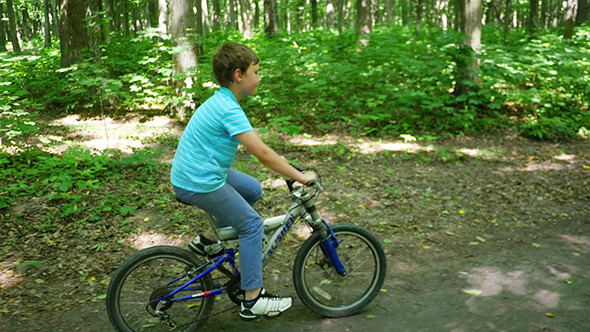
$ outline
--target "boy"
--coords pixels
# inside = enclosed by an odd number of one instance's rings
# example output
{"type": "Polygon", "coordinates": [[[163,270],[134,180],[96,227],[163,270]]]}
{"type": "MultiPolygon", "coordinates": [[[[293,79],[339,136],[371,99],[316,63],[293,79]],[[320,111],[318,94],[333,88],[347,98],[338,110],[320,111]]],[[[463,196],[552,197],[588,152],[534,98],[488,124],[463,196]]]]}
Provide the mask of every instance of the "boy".
{"type": "MultiPolygon", "coordinates": [[[[202,209],[212,214],[219,227],[231,226],[238,231],[240,246],[241,286],[245,293],[245,300],[241,303],[240,317],[245,320],[254,320],[263,315],[275,316],[291,307],[293,301],[292,297],[282,297],[267,293],[262,284],[262,238],[263,234],[262,219],[251,206],[258,201],[262,194],[261,184],[254,178],[230,168],[240,142],[263,164],[284,176],[305,184],[316,180],[314,172],[302,173],[293,168],[287,161],[266,145],[254,131],[239,103],[243,97],[255,95],[260,81],[259,70],[259,60],[253,51],[246,46],[234,43],[226,43],[218,47],[213,59],[213,72],[220,86],[218,91],[196,110],[181,138],[172,163],[171,180],[176,195],[184,202],[202,209]]],[[[220,253],[223,249],[211,234],[198,236],[188,247],[199,254],[212,256],[220,253]]]]}

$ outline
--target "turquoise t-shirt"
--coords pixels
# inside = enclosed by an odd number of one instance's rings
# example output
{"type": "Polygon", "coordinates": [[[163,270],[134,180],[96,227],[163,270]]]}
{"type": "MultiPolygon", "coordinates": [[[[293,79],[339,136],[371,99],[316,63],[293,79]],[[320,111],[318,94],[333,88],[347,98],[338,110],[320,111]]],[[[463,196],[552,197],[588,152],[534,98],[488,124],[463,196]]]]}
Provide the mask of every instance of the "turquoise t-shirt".
{"type": "Polygon", "coordinates": [[[207,193],[217,190],[225,183],[228,171],[237,152],[239,140],[234,136],[254,130],[243,110],[229,89],[222,87],[215,94],[199,107],[191,118],[181,137],[179,144],[172,162],[171,177],[171,183],[178,188],[199,193],[207,193]]]}

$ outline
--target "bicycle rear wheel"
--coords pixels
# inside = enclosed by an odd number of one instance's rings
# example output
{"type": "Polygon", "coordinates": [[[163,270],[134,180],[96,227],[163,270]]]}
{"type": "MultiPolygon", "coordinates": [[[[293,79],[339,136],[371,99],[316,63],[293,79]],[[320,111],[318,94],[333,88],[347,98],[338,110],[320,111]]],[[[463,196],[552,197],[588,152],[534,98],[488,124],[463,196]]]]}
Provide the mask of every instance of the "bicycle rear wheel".
{"type": "Polygon", "coordinates": [[[336,272],[330,259],[323,254],[320,245],[322,239],[319,233],[314,233],[301,247],[296,257],[293,270],[293,281],[298,295],[304,304],[313,311],[323,316],[330,317],[341,317],[351,315],[359,311],[373,300],[379,292],[384,281],[386,272],[386,260],[384,251],[378,239],[366,229],[356,225],[348,224],[335,224],[332,228],[340,244],[336,249],[338,255],[347,272],[346,276],[341,276],[336,272]]]}
{"type": "MultiPolygon", "coordinates": [[[[198,274],[198,268],[205,263],[193,254],[183,249],[169,246],[157,246],[142,250],[129,257],[115,272],[108,288],[106,302],[108,315],[113,326],[119,331],[195,331],[204,324],[212,309],[214,301],[214,297],[208,297],[186,301],[170,302],[165,303],[158,300],[184,284],[193,278],[198,274]]],[[[213,283],[210,275],[205,275],[202,279],[188,286],[186,290],[175,294],[174,298],[196,294],[213,288],[213,283]]]]}

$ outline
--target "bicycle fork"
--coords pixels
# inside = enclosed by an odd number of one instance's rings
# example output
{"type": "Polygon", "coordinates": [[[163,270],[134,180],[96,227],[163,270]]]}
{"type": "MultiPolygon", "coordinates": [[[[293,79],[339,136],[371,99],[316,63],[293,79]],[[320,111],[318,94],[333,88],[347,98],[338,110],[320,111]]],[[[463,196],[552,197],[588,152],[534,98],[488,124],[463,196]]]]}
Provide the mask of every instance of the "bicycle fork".
{"type": "MultiPolygon", "coordinates": [[[[325,257],[329,258],[332,263],[335,270],[341,276],[347,276],[347,271],[339,257],[336,250],[341,243],[336,237],[333,231],[329,225],[326,221],[322,219],[323,225],[324,230],[328,230],[329,234],[319,243],[320,247],[325,257]]],[[[326,233],[328,232],[320,232],[320,234],[326,233]]]]}

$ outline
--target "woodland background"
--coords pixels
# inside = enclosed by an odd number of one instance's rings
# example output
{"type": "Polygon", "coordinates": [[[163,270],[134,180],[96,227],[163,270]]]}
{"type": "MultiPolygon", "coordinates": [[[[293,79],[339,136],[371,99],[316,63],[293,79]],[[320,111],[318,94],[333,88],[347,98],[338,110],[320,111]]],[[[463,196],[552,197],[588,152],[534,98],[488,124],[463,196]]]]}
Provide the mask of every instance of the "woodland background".
{"type": "MultiPolygon", "coordinates": [[[[379,236],[390,258],[387,294],[380,296],[381,308],[392,308],[403,317],[425,317],[406,322],[409,331],[417,331],[415,324],[450,319],[456,327],[468,321],[467,330],[486,329],[493,323],[510,329],[517,320],[526,331],[535,326],[565,332],[563,316],[571,331],[587,328],[588,256],[590,97],[590,28],[588,0],[489,0],[396,0],[86,0],[0,0],[0,256],[0,328],[32,331],[36,329],[72,330],[72,320],[86,332],[88,321],[96,322],[97,331],[109,330],[102,301],[111,274],[128,254],[153,240],[180,245],[191,240],[203,217],[198,210],[176,204],[169,183],[169,164],[183,127],[192,113],[217,88],[211,72],[211,58],[218,44],[230,41],[248,44],[260,57],[262,81],[256,96],[244,100],[243,106],[255,128],[271,146],[296,164],[316,166],[323,173],[328,190],[322,201],[322,212],[330,221],[360,223],[379,236]],[[452,297],[462,309],[461,282],[452,277],[457,268],[489,281],[485,271],[497,271],[508,279],[521,270],[522,257],[527,257],[524,276],[535,286],[512,294],[469,299],[467,304],[482,304],[475,320],[471,309],[461,322],[439,305],[452,297]],[[548,287],[572,306],[547,307],[536,302],[548,287]],[[485,266],[480,272],[469,270],[474,261],[485,266]],[[508,308],[505,315],[493,316],[497,308],[508,308]],[[534,307],[556,316],[550,319],[534,307]]],[[[242,150],[233,166],[262,180],[266,196],[257,206],[262,215],[278,214],[283,206],[284,192],[276,187],[277,177],[242,150]]],[[[383,311],[376,326],[394,328],[390,312],[383,311]]],[[[351,318],[351,322],[366,329],[368,321],[351,318]]],[[[289,266],[279,266],[269,271],[289,271],[289,266]]],[[[295,316],[307,317],[302,307],[295,316]]],[[[286,247],[299,244],[292,238],[286,247]]]]}

